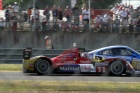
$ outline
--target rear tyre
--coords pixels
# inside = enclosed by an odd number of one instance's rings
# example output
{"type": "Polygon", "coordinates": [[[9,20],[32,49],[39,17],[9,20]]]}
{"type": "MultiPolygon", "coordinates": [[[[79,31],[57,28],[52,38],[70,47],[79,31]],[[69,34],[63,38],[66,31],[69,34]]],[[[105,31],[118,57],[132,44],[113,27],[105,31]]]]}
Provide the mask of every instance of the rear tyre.
{"type": "Polygon", "coordinates": [[[49,61],[43,59],[39,59],[39,61],[38,59],[35,65],[35,69],[38,75],[49,74],[51,74],[52,68],[52,67],[49,61]]]}
{"type": "Polygon", "coordinates": [[[110,76],[111,75],[119,76],[123,74],[125,72],[126,68],[124,64],[121,60],[116,60],[110,64],[109,67],[108,71],[110,72],[108,72],[110,76]]]}

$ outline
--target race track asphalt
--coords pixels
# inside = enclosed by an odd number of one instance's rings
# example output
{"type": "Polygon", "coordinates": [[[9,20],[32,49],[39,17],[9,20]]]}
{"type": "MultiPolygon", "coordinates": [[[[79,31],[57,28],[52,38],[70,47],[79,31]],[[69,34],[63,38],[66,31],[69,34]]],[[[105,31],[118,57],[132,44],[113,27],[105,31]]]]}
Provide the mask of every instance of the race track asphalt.
{"type": "Polygon", "coordinates": [[[38,80],[53,81],[87,81],[102,82],[140,82],[140,77],[134,77],[120,76],[122,77],[118,76],[109,76],[93,75],[70,75],[71,74],[66,75],[60,74],[56,74],[49,76],[45,75],[41,76],[39,76],[35,74],[25,74],[21,72],[0,72],[0,80],[38,80]]]}

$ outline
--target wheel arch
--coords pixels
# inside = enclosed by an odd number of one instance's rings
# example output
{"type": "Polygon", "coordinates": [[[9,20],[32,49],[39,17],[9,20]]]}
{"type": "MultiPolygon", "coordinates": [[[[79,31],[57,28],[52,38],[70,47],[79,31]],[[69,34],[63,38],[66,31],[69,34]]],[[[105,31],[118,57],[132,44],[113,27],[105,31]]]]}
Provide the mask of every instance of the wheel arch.
{"type": "Polygon", "coordinates": [[[116,58],[112,60],[111,60],[108,65],[108,66],[115,61],[117,60],[121,61],[126,67],[126,61],[122,59],[116,58]]]}
{"type": "Polygon", "coordinates": [[[127,69],[127,64],[126,66],[127,62],[125,60],[117,58],[116,58],[112,60],[111,60],[108,65],[108,70],[110,66],[113,62],[114,62],[118,60],[122,62],[125,67],[125,71],[122,73],[125,74],[127,69]]]}
{"type": "MultiPolygon", "coordinates": [[[[35,61],[34,66],[35,67],[37,61],[41,59],[44,60],[48,61],[52,67],[53,64],[51,60],[52,59],[50,59],[46,57],[41,57],[39,58],[35,61]]],[[[36,68],[34,68],[35,73],[36,72],[36,68]]]]}

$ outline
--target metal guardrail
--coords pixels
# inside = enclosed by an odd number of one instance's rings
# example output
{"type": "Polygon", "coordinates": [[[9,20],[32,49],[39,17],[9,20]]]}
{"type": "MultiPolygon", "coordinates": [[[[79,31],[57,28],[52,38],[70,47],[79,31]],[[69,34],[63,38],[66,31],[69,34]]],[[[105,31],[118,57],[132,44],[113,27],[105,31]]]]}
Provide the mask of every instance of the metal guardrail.
{"type": "MultiPolygon", "coordinates": [[[[23,54],[22,55],[23,52],[23,48],[0,48],[0,64],[21,64],[23,59],[22,60],[23,54]]],[[[51,49],[49,50],[37,48],[33,48],[32,51],[32,53],[33,51],[32,56],[43,55],[47,56],[51,58],[56,56],[60,54],[67,49],[51,49]]],[[[89,49],[86,51],[91,51],[89,49]]]]}
{"type": "MultiPolygon", "coordinates": [[[[0,63],[3,64],[5,63],[8,64],[6,63],[11,64],[21,64],[23,59],[21,58],[23,58],[23,54],[21,53],[23,53],[23,49],[21,48],[17,49],[19,48],[0,48],[0,63]]],[[[33,53],[32,56],[43,55],[47,56],[51,58],[56,56],[60,54],[60,53],[64,51],[60,49],[61,50],[52,50],[38,49],[33,49],[33,53]]]]}
{"type": "MultiPolygon", "coordinates": [[[[23,57],[23,53],[22,55],[23,51],[23,48],[0,48],[0,64],[21,64],[23,59],[22,60],[23,57]]],[[[32,51],[33,51],[32,56],[32,57],[35,56],[39,55],[43,55],[47,56],[51,58],[56,56],[60,54],[67,49],[51,49],[49,50],[37,48],[33,48],[32,51]]],[[[87,52],[92,50],[93,49],[88,49],[86,50],[87,52]]],[[[140,50],[136,50],[139,52],[140,52],[140,50]]]]}

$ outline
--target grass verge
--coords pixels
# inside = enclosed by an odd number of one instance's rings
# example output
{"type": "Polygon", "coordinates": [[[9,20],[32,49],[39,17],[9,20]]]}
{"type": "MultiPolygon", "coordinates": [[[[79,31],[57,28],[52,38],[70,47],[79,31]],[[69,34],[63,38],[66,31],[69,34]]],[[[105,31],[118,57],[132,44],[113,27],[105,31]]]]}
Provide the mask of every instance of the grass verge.
{"type": "Polygon", "coordinates": [[[22,69],[22,64],[0,64],[0,71],[21,71],[22,69]]]}
{"type": "MultiPolygon", "coordinates": [[[[72,93],[84,93],[86,92],[93,93],[94,90],[94,93],[119,93],[117,92],[126,93],[140,93],[140,83],[134,83],[136,82],[130,83],[112,82],[95,82],[71,81],[63,81],[65,82],[59,81],[61,82],[55,81],[35,81],[29,80],[25,81],[24,80],[20,81],[0,81],[0,93],[33,93],[63,93],[67,92],[72,93]],[[70,92],[73,91],[75,92],[70,92]],[[52,92],[53,91],[55,92],[52,92]],[[106,91],[108,92],[105,92],[106,91]]],[[[21,71],[22,67],[22,64],[1,64],[0,67],[0,71],[21,71]]]]}
{"type": "Polygon", "coordinates": [[[115,91],[132,92],[137,92],[139,93],[140,91],[140,83],[129,83],[113,82],[89,82],[85,81],[87,82],[79,81],[81,82],[77,81],[59,81],[61,82],[55,81],[34,81],[30,80],[28,81],[0,81],[0,91],[115,91]]]}

